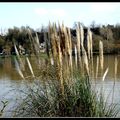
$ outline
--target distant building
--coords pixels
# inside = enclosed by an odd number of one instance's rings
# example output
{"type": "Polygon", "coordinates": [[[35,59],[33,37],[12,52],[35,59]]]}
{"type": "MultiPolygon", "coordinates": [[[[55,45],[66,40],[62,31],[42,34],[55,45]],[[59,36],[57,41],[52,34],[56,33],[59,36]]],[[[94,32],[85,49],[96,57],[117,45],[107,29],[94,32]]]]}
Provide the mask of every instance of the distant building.
{"type": "Polygon", "coordinates": [[[41,43],[40,44],[40,52],[45,52],[45,42],[41,43]]]}
{"type": "Polygon", "coordinates": [[[10,55],[11,53],[10,52],[10,48],[3,48],[3,50],[1,54],[2,55],[10,55]]]}
{"type": "Polygon", "coordinates": [[[19,51],[20,55],[24,55],[25,54],[25,50],[22,45],[19,45],[19,51]]]}

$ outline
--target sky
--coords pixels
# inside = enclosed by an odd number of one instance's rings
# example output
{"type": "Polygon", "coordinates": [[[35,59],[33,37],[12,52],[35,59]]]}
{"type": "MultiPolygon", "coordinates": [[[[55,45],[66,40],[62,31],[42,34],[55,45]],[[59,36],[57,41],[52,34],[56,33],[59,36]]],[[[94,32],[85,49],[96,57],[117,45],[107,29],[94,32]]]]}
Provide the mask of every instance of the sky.
{"type": "Polygon", "coordinates": [[[47,26],[49,22],[58,22],[58,20],[61,24],[63,22],[66,26],[71,27],[73,27],[75,21],[76,22],[82,22],[85,26],[89,26],[92,22],[93,21],[95,21],[96,24],[113,24],[120,23],[120,3],[114,2],[69,2],[24,2],[3,2],[1,3],[0,4],[0,29],[4,29],[13,28],[14,26],[19,27],[23,26],[27,26],[27,25],[34,29],[40,28],[42,25],[47,26]]]}

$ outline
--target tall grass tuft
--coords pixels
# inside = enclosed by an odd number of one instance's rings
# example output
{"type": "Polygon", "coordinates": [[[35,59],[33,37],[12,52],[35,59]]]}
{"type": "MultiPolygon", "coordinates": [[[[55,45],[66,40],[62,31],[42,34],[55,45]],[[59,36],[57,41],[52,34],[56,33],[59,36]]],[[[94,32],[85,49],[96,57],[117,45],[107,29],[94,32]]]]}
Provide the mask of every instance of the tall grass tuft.
{"type": "Polygon", "coordinates": [[[101,92],[99,95],[92,90],[91,82],[89,79],[89,77],[81,77],[78,70],[74,74],[74,81],[71,85],[64,82],[64,99],[59,89],[59,81],[54,81],[54,77],[54,74],[52,78],[53,80],[50,80],[44,84],[43,83],[39,81],[35,81],[34,84],[35,88],[31,87],[30,86],[29,91],[24,94],[28,96],[24,99],[23,98],[23,102],[15,112],[14,117],[20,116],[21,117],[46,117],[116,117],[118,110],[116,109],[116,105],[112,104],[108,105],[104,102],[104,98],[101,92]]]}
{"type": "MultiPolygon", "coordinates": [[[[70,29],[64,26],[64,24],[63,23],[61,27],[59,23],[57,28],[56,23],[51,24],[50,22],[49,24],[49,30],[48,35],[50,46],[50,50],[48,55],[50,60],[53,59],[54,64],[48,63],[44,69],[41,69],[41,73],[40,77],[40,81],[34,79],[33,83],[34,87],[32,87],[28,88],[28,91],[24,94],[27,96],[20,105],[16,111],[14,116],[45,117],[112,117],[110,116],[115,117],[116,116],[118,111],[117,110],[115,105],[106,105],[102,94],[98,94],[94,91],[90,78],[89,59],[86,51],[83,44],[83,29],[79,22],[76,29],[77,35],[77,43],[74,47],[75,51],[76,66],[83,63],[84,66],[86,71],[84,75],[82,77],[82,71],[79,71],[79,67],[73,67],[72,60],[72,43],[70,29]],[[82,55],[82,60],[81,58],[82,55]]],[[[100,50],[100,59],[101,67],[103,70],[103,45],[101,41],[100,42],[99,46],[100,50]]],[[[89,33],[89,37],[90,57],[92,57],[92,39],[90,31],[89,33]]],[[[28,59],[27,60],[28,64],[32,74],[34,75],[31,65],[28,59]]],[[[103,76],[103,80],[104,80],[107,74],[108,70],[107,68],[103,76]]],[[[33,38],[31,33],[30,35],[32,39],[33,38]]]]}

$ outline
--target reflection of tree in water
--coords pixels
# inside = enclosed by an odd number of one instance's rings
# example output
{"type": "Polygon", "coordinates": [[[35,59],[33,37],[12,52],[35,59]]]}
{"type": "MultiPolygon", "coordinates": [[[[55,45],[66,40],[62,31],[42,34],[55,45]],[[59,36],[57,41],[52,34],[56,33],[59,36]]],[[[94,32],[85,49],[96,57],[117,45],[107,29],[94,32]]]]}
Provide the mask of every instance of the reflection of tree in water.
{"type": "Polygon", "coordinates": [[[4,59],[2,58],[0,58],[0,71],[2,67],[3,69],[3,63],[4,59]]]}
{"type": "MultiPolygon", "coordinates": [[[[16,65],[14,57],[4,57],[6,58],[1,58],[0,61],[0,78],[2,77],[6,77],[10,79],[11,80],[20,80],[22,79],[20,75],[18,73],[16,69],[17,67],[17,65],[16,65]]],[[[40,69],[43,69],[46,65],[48,62],[48,61],[43,58],[39,59],[39,61],[35,58],[37,57],[29,57],[30,63],[34,72],[35,75],[38,76],[39,76],[40,69]]],[[[26,77],[30,76],[29,77],[31,76],[32,77],[30,70],[28,66],[28,64],[25,58],[25,56],[21,57],[21,59],[24,67],[24,69],[18,61],[19,66],[22,71],[24,76],[26,77]]]]}
{"type": "Polygon", "coordinates": [[[5,58],[0,59],[0,66],[1,64],[0,69],[0,78],[2,77],[6,77],[11,79],[9,80],[19,80],[20,78],[16,70],[15,69],[15,63],[13,59],[14,58],[9,57],[5,57],[5,58]]]}
{"type": "Polygon", "coordinates": [[[3,71],[3,67],[4,59],[2,58],[0,58],[0,79],[2,77],[4,72],[3,71]]]}
{"type": "MultiPolygon", "coordinates": [[[[0,79],[3,78],[1,79],[5,78],[9,78],[11,80],[19,80],[23,79],[21,77],[16,70],[16,66],[15,62],[14,57],[7,57],[5,58],[0,58],[0,79]]],[[[48,61],[47,59],[41,58],[40,57],[39,61],[35,58],[37,57],[29,57],[29,60],[33,69],[35,76],[39,76],[40,73],[42,69],[47,67],[48,61]]],[[[115,56],[110,55],[108,56],[104,56],[104,60],[105,64],[104,65],[104,70],[102,71],[106,71],[105,70],[109,65],[109,71],[107,75],[109,78],[110,76],[110,79],[114,78],[114,60],[115,62],[114,58],[115,56]]],[[[30,76],[32,77],[30,70],[28,66],[28,64],[25,58],[26,57],[22,57],[22,61],[24,65],[24,69],[22,71],[25,77],[30,76]]],[[[95,55],[94,57],[94,72],[96,72],[96,63],[97,59],[96,61],[97,57],[95,55]]],[[[101,77],[100,72],[100,68],[98,68],[98,77],[101,77]]],[[[119,71],[116,75],[117,78],[120,78],[120,76],[119,71]]],[[[118,68],[117,66],[118,72],[120,69],[120,65],[118,64],[118,68]]],[[[119,61],[120,57],[118,55],[118,62],[119,64],[119,61]]]]}

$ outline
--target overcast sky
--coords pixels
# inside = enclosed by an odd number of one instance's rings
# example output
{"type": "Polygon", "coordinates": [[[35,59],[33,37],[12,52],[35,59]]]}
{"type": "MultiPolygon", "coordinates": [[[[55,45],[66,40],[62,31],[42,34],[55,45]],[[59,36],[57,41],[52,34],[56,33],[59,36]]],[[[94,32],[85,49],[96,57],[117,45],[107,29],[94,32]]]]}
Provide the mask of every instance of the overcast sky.
{"type": "Polygon", "coordinates": [[[93,20],[94,22],[95,20],[96,24],[113,24],[120,23],[120,3],[114,2],[116,3],[110,2],[102,2],[104,3],[96,2],[97,3],[89,2],[90,3],[82,2],[69,2],[64,3],[60,2],[53,3],[55,2],[25,2],[27,3],[18,2],[14,3],[12,2],[10,3],[0,3],[0,29],[2,26],[2,29],[11,27],[15,26],[19,27],[28,25],[33,28],[36,29],[36,28],[40,28],[42,24],[45,26],[47,26],[49,21],[53,22],[54,21],[64,22],[65,25],[71,27],[73,27],[74,22],[79,21],[83,23],[84,23],[85,26],[89,26],[93,20]]]}

